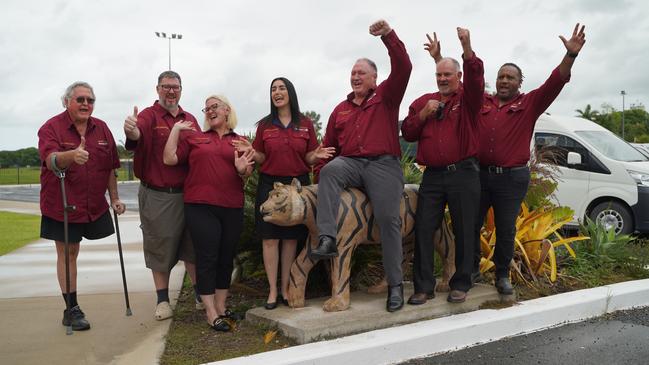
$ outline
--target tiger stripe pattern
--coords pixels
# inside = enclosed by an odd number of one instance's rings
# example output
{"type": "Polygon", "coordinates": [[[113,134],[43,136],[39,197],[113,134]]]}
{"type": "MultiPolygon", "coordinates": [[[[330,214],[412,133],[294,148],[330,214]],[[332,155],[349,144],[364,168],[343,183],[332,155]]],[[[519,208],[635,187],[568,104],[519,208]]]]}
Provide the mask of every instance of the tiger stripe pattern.
{"type": "MultiPolygon", "coordinates": [[[[295,178],[290,185],[276,183],[267,200],[260,208],[264,220],[270,223],[287,226],[299,224],[305,224],[309,232],[305,247],[297,257],[291,268],[287,301],[293,309],[305,306],[305,291],[308,274],[317,261],[312,260],[307,253],[318,245],[318,230],[316,225],[317,207],[317,184],[303,187],[295,178]]],[[[371,204],[368,197],[361,190],[349,187],[342,192],[337,224],[338,232],[336,239],[339,256],[330,260],[331,286],[331,297],[323,305],[324,311],[340,311],[348,309],[350,304],[350,275],[351,257],[359,244],[380,244],[379,228],[375,222],[371,204]]],[[[411,260],[414,249],[414,232],[418,185],[406,184],[400,206],[401,228],[404,250],[404,263],[411,260]]],[[[444,223],[442,229],[436,232],[434,239],[435,249],[443,259],[443,268],[442,279],[437,286],[437,291],[448,291],[448,281],[455,270],[453,238],[444,223]]],[[[383,285],[387,288],[385,280],[379,286],[383,285]]],[[[373,292],[380,292],[374,287],[373,292]]]]}

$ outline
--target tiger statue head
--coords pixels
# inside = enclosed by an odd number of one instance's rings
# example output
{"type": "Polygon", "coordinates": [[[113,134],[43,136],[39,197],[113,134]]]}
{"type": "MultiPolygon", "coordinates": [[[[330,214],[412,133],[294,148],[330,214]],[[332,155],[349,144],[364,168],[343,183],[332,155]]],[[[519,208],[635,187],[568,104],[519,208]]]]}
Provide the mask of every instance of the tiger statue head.
{"type": "Polygon", "coordinates": [[[274,189],[270,192],[268,198],[260,207],[260,212],[264,221],[270,223],[282,226],[291,226],[305,223],[306,215],[306,202],[302,195],[303,189],[299,180],[294,178],[290,185],[285,185],[279,182],[275,182],[273,186],[274,189]]]}

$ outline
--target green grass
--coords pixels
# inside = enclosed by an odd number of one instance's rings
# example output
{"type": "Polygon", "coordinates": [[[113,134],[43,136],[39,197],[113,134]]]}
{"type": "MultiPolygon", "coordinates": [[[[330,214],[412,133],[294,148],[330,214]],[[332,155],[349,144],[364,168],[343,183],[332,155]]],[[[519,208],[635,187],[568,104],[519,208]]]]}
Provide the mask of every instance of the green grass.
{"type": "Polygon", "coordinates": [[[0,185],[23,184],[36,184],[40,183],[40,167],[23,167],[19,168],[13,167],[8,168],[0,168],[0,185]]]}
{"type": "Polygon", "coordinates": [[[40,217],[36,215],[32,215],[6,212],[0,212],[0,256],[6,254],[27,244],[39,238],[40,230],[40,217]]]}
{"type": "MultiPolygon", "coordinates": [[[[266,344],[263,339],[265,334],[272,329],[261,325],[256,325],[245,320],[238,322],[235,331],[224,333],[214,331],[208,327],[203,310],[199,311],[195,309],[194,296],[194,291],[187,277],[174,311],[173,322],[166,337],[166,343],[164,352],[160,359],[160,365],[177,365],[200,364],[280,349],[294,345],[294,342],[278,333],[273,340],[266,344]]],[[[231,296],[228,300],[228,304],[235,312],[244,313],[252,307],[262,305],[265,300],[265,292],[240,284],[234,284],[230,290],[231,296]]]]}
{"type": "MultiPolygon", "coordinates": [[[[0,168],[0,185],[34,184],[40,184],[40,167],[22,167],[20,168],[12,167],[10,168],[0,168]]],[[[125,169],[121,168],[118,171],[118,181],[128,181],[128,173],[125,169]]]]}

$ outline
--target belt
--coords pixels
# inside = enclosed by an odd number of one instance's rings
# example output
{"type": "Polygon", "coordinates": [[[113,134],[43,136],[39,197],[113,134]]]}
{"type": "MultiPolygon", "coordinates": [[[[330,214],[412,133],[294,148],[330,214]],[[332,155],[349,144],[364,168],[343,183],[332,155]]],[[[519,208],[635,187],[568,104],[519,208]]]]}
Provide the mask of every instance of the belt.
{"type": "Polygon", "coordinates": [[[173,194],[181,193],[183,192],[183,188],[171,187],[160,187],[156,186],[146,183],[143,181],[141,181],[141,185],[149,189],[156,191],[168,193],[173,194]]]}
{"type": "Polygon", "coordinates": [[[361,157],[357,157],[363,159],[370,161],[378,161],[390,159],[397,159],[396,156],[387,154],[386,155],[370,156],[364,157],[366,156],[361,157]]]}
{"type": "Polygon", "coordinates": [[[472,157],[449,165],[443,166],[427,166],[426,171],[436,172],[455,171],[459,169],[471,166],[476,166],[477,162],[476,158],[472,157]]]}
{"type": "Polygon", "coordinates": [[[500,174],[505,173],[522,170],[526,169],[529,167],[527,165],[514,167],[510,167],[490,166],[484,166],[480,166],[481,171],[482,171],[495,174],[500,174]]]}

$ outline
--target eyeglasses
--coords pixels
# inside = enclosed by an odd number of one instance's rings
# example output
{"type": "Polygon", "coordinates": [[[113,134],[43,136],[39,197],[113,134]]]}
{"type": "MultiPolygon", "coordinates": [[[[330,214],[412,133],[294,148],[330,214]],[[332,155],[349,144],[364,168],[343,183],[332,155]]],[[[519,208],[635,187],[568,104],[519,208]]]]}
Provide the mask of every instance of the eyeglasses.
{"type": "Polygon", "coordinates": [[[80,96],[79,98],[78,96],[75,100],[77,103],[82,104],[86,101],[89,105],[93,105],[95,101],[95,99],[90,97],[86,97],[80,96]]]}
{"type": "Polygon", "coordinates": [[[182,90],[182,86],[178,85],[160,85],[158,86],[164,90],[164,91],[168,91],[172,90],[176,92],[182,90]]]}
{"type": "Polygon", "coordinates": [[[216,111],[221,105],[217,103],[207,107],[203,108],[202,111],[203,113],[207,113],[211,111],[216,111]]]}

